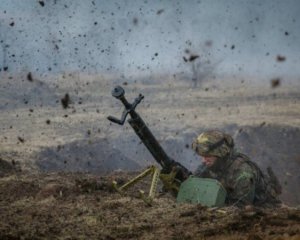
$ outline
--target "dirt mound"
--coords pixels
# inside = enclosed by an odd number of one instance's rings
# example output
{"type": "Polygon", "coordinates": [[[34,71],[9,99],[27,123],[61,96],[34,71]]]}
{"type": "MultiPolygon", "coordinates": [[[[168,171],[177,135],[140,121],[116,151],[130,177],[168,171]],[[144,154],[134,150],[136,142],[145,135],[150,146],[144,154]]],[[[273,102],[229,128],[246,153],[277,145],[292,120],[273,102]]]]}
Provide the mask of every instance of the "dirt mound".
{"type": "Polygon", "coordinates": [[[60,145],[55,148],[52,147],[42,150],[39,155],[36,163],[39,168],[43,171],[55,171],[78,172],[85,172],[98,173],[111,172],[118,169],[127,170],[135,170],[139,168],[139,164],[128,158],[106,141],[102,139],[98,139],[93,141],[92,143],[86,140],[84,141],[77,141],[64,145],[60,145]]]}
{"type": "Polygon", "coordinates": [[[294,190],[297,189],[300,183],[300,175],[299,171],[300,167],[300,150],[299,146],[300,142],[300,129],[298,128],[281,125],[267,125],[263,124],[259,126],[248,126],[240,127],[235,133],[235,139],[238,149],[245,153],[264,170],[269,166],[272,167],[282,186],[283,192],[281,198],[284,202],[290,205],[300,205],[300,192],[294,190]]]}
{"type": "Polygon", "coordinates": [[[3,177],[10,174],[14,173],[19,170],[17,166],[15,165],[18,164],[14,161],[13,161],[10,163],[7,161],[1,158],[0,159],[0,177],[3,177]]]}
{"type": "Polygon", "coordinates": [[[25,76],[16,76],[13,84],[11,79],[2,78],[2,86],[6,86],[4,91],[1,92],[1,101],[5,104],[1,104],[0,109],[2,110],[15,109],[22,108],[24,105],[29,107],[48,106],[55,106],[55,102],[59,98],[54,87],[52,87],[47,83],[35,78],[31,81],[24,80],[25,76]]]}
{"type": "MultiPolygon", "coordinates": [[[[300,210],[290,208],[268,209],[251,208],[239,209],[231,207],[223,208],[207,208],[200,205],[178,204],[168,195],[159,195],[151,206],[146,205],[142,200],[133,196],[122,196],[112,190],[111,180],[126,181],[134,174],[121,173],[102,176],[95,176],[84,174],[59,173],[32,175],[13,175],[0,179],[0,239],[145,239],[261,239],[300,239],[300,210]]],[[[138,186],[146,191],[146,185],[138,186]]],[[[132,193],[138,190],[133,188],[132,193]]]]}

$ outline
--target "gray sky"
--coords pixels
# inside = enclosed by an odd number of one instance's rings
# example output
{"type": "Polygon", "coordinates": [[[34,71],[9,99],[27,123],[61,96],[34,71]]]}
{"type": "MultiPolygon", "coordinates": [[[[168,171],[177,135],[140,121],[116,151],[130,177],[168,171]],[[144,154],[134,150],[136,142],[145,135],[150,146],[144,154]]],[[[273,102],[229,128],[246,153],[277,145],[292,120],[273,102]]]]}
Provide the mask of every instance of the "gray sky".
{"type": "Polygon", "coordinates": [[[157,73],[173,74],[191,72],[191,64],[211,65],[215,74],[244,75],[253,75],[273,77],[294,76],[299,76],[300,51],[300,0],[195,0],[177,1],[137,0],[113,1],[97,0],[91,1],[69,0],[1,0],[0,13],[0,67],[2,71],[15,72],[28,71],[44,75],[48,73],[59,73],[65,71],[80,71],[92,73],[108,72],[128,76],[142,74],[146,76],[157,73]],[[188,59],[192,54],[201,56],[193,62],[184,62],[183,57],[188,59]]]}

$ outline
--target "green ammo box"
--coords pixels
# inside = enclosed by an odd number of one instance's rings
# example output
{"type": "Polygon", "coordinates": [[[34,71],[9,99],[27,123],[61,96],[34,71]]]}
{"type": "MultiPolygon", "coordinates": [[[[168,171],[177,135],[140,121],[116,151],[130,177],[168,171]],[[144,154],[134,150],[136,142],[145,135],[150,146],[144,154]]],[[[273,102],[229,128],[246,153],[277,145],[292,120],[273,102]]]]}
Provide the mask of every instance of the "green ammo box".
{"type": "Polygon", "coordinates": [[[220,207],[225,205],[226,191],[220,182],[214,179],[206,178],[202,178],[191,176],[181,184],[177,197],[177,203],[187,203],[200,204],[209,207],[220,207]]]}

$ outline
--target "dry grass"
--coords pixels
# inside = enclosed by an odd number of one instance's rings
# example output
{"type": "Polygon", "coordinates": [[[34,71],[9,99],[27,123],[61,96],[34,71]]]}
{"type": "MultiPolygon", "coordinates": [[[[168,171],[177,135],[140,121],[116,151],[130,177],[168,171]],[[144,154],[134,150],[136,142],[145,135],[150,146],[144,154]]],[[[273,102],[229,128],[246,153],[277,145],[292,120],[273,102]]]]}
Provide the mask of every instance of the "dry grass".
{"type": "MultiPolygon", "coordinates": [[[[30,82],[23,80],[20,85],[16,84],[9,84],[12,80],[4,79],[2,83],[6,90],[6,94],[1,96],[1,102],[7,103],[7,107],[1,110],[0,122],[1,126],[0,133],[1,152],[19,152],[33,154],[39,151],[41,147],[57,146],[79,140],[87,139],[91,141],[97,138],[118,138],[118,134],[123,134],[132,131],[127,127],[123,128],[113,125],[111,127],[107,119],[107,115],[121,116],[122,108],[121,103],[112,97],[110,93],[113,87],[118,82],[107,76],[83,76],[76,73],[53,77],[47,80],[30,82]],[[69,93],[72,101],[69,109],[63,109],[60,100],[65,93],[69,93]],[[23,103],[21,91],[27,92],[23,98],[30,99],[28,104],[23,103]],[[40,92],[30,90],[42,88],[40,92]],[[42,98],[46,91],[48,97],[42,98]],[[23,144],[18,137],[24,139],[23,144]],[[14,92],[20,95],[13,96],[14,92]]],[[[197,128],[214,128],[234,124],[241,125],[280,124],[299,127],[300,120],[299,88],[285,86],[274,89],[268,86],[264,87],[247,86],[242,84],[234,87],[230,86],[207,84],[202,88],[193,89],[183,82],[175,82],[171,78],[161,84],[150,84],[130,83],[123,85],[129,102],[133,100],[140,92],[146,97],[136,109],[154,132],[159,132],[159,137],[163,139],[175,132],[193,131],[197,132],[197,128]]]]}

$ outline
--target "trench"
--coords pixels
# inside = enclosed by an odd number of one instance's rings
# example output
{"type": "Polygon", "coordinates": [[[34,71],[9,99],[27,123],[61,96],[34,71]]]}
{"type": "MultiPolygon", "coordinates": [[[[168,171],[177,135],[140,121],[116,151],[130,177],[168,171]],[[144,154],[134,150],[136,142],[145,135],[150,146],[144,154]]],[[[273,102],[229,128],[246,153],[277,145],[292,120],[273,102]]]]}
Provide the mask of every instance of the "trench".
{"type": "MultiPolygon", "coordinates": [[[[155,163],[154,159],[136,136],[133,133],[126,136],[120,136],[115,139],[98,139],[91,143],[87,141],[77,141],[56,147],[46,148],[41,151],[37,159],[36,163],[39,169],[43,171],[89,172],[96,174],[110,173],[121,170],[124,171],[137,171],[155,163]]],[[[284,203],[294,206],[300,204],[300,192],[298,191],[300,182],[300,130],[299,128],[282,125],[270,125],[267,124],[258,126],[248,126],[228,125],[221,129],[230,134],[234,137],[236,147],[239,151],[248,155],[264,172],[268,166],[271,166],[278,179],[282,186],[282,191],[281,199],[284,203]]],[[[199,157],[194,154],[190,147],[190,143],[194,137],[194,131],[190,130],[181,135],[166,137],[160,143],[169,156],[181,163],[192,171],[196,169],[200,161],[199,157]]]]}

